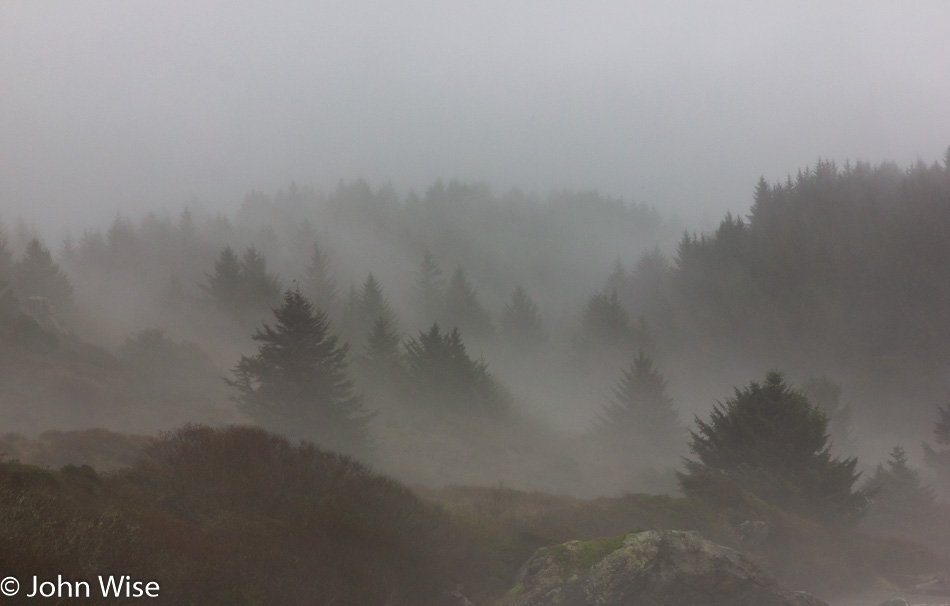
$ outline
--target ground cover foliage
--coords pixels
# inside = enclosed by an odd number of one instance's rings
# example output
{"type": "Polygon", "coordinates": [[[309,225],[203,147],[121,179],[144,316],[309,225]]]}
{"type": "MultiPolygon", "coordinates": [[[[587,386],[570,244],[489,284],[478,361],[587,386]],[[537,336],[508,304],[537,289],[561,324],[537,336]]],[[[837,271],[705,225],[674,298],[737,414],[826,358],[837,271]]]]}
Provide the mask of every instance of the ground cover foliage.
{"type": "Polygon", "coordinates": [[[8,460],[0,464],[0,563],[5,573],[25,579],[35,574],[42,578],[93,579],[99,574],[122,574],[161,582],[161,604],[439,604],[445,593],[459,588],[478,604],[490,604],[508,591],[519,567],[537,548],[570,540],[617,536],[636,528],[695,530],[711,540],[746,551],[787,584],[826,595],[868,587],[882,575],[930,573],[944,564],[936,554],[907,541],[874,537],[849,528],[811,522],[771,506],[718,475],[692,476],[684,496],[635,494],[587,499],[498,487],[411,488],[376,473],[353,459],[249,427],[187,426],[154,438],[131,466],[103,474],[88,466],[67,465],[57,471],[8,460]],[[736,527],[747,518],[765,521],[770,529],[766,540],[752,547],[742,542],[736,527]]]}

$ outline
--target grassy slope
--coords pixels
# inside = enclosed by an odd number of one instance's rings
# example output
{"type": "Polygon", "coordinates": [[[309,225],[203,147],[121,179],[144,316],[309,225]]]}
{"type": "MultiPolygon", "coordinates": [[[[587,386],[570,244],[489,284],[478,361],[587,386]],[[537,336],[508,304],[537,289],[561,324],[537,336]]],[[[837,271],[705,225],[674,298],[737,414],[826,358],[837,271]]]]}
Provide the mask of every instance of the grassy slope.
{"type": "Polygon", "coordinates": [[[11,462],[0,463],[0,569],[22,579],[34,574],[49,578],[94,579],[97,574],[120,573],[160,581],[164,604],[437,604],[442,593],[459,585],[476,604],[490,604],[508,590],[520,565],[539,547],[569,540],[614,536],[636,528],[696,529],[712,540],[739,548],[733,524],[744,519],[764,519],[773,527],[767,541],[750,553],[789,585],[827,595],[866,588],[884,573],[920,574],[935,571],[943,565],[933,555],[913,544],[818,526],[786,514],[738,491],[725,488],[707,498],[636,495],[588,500],[501,488],[462,487],[413,491],[345,457],[288,441],[255,428],[189,426],[153,441],[131,467],[100,476],[90,467],[69,466],[57,471],[11,462]]]}

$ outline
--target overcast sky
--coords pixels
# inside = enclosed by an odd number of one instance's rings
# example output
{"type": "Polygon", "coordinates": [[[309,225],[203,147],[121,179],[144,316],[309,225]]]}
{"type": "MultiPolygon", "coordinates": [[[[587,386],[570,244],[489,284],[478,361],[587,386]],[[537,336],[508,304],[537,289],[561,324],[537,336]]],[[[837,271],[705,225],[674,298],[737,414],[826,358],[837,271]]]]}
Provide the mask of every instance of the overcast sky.
{"type": "Polygon", "coordinates": [[[332,190],[339,179],[366,178],[374,187],[389,182],[400,192],[423,190],[437,178],[487,182],[499,193],[514,187],[545,193],[553,189],[588,189],[661,208],[716,218],[727,209],[746,212],[757,177],[778,180],[821,157],[895,161],[902,165],[940,159],[950,140],[950,2],[414,2],[213,2],[146,0],[48,2],[3,0],[0,4],[0,217],[9,227],[20,215],[44,230],[102,225],[119,210],[135,218],[146,208],[177,211],[192,200],[233,209],[250,189],[272,191],[292,180],[332,190]]]}

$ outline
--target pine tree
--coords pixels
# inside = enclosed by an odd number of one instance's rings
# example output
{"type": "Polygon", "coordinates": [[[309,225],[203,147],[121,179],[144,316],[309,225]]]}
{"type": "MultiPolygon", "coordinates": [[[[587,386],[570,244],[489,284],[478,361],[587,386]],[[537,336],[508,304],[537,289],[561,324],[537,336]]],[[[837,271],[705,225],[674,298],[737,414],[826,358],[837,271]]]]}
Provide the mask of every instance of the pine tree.
{"type": "Polygon", "coordinates": [[[831,455],[827,434],[828,418],[822,410],[810,403],[804,393],[789,386],[780,372],[769,372],[764,383],[753,382],[742,390],[736,389],[734,397],[714,407],[708,422],[696,418],[697,431],[691,431],[690,450],[699,459],[687,461],[688,474],[679,478],[686,489],[690,476],[708,472],[725,476],[759,497],[788,511],[826,522],[847,523],[856,522],[865,511],[866,495],[853,487],[858,478],[856,458],[838,459],[831,455]]]}
{"type": "Polygon", "coordinates": [[[440,268],[430,251],[425,250],[420,268],[416,274],[413,296],[419,317],[426,323],[435,321],[441,316],[444,304],[444,279],[440,268]]]}
{"type": "Polygon", "coordinates": [[[317,309],[325,311],[331,318],[337,313],[341,304],[339,288],[333,275],[328,254],[321,249],[315,242],[310,260],[304,271],[302,283],[302,290],[313,302],[317,309]]]}
{"type": "Polygon", "coordinates": [[[297,289],[284,292],[282,305],[274,311],[274,325],[264,323],[251,338],[259,344],[256,355],[242,357],[233,371],[234,379],[227,382],[238,391],[233,400],[266,427],[295,437],[310,438],[325,447],[350,451],[363,451],[368,445],[368,423],[370,416],[363,408],[361,400],[354,392],[353,384],[347,376],[347,346],[338,344],[338,337],[330,332],[327,316],[324,312],[314,310],[313,306],[297,289]]]}
{"type": "Polygon", "coordinates": [[[230,314],[236,309],[242,296],[243,281],[241,261],[229,245],[220,254],[215,262],[213,274],[206,274],[206,283],[201,285],[211,303],[217,310],[230,314]]]}
{"type": "Polygon", "coordinates": [[[628,452],[642,457],[644,461],[667,457],[677,454],[685,433],[679,422],[678,413],[666,391],[668,383],[656,367],[652,357],[640,349],[628,369],[624,370],[618,385],[613,390],[613,398],[604,406],[600,419],[600,432],[628,452]]]}
{"type": "Polygon", "coordinates": [[[14,289],[22,302],[33,296],[38,296],[46,298],[59,310],[70,309],[73,303],[73,287],[65,274],[53,260],[50,251],[43,246],[38,239],[33,239],[27,244],[25,253],[14,269],[14,289]]]}
{"type": "Polygon", "coordinates": [[[395,316],[389,303],[384,296],[381,285],[371,272],[367,277],[360,292],[360,322],[364,330],[369,330],[378,317],[382,316],[391,324],[395,325],[395,316]]]}
{"type": "Polygon", "coordinates": [[[603,291],[596,293],[589,298],[583,314],[583,327],[584,339],[588,347],[627,350],[634,345],[634,331],[630,324],[629,316],[620,302],[617,292],[614,290],[609,292],[603,291]]]}
{"type": "Polygon", "coordinates": [[[493,331],[490,314],[479,302],[475,288],[469,281],[463,269],[460,265],[454,273],[446,289],[444,313],[443,317],[446,325],[457,328],[469,339],[490,337],[493,331]]]}
{"type": "Polygon", "coordinates": [[[359,360],[360,376],[365,383],[374,387],[384,386],[397,387],[401,381],[404,371],[402,363],[402,355],[400,351],[400,336],[391,319],[384,316],[379,316],[374,323],[372,329],[367,336],[363,354],[359,360]]]}
{"type": "Polygon", "coordinates": [[[803,390],[810,402],[824,411],[829,420],[830,437],[835,448],[839,452],[851,454],[857,451],[857,446],[851,434],[851,422],[852,410],[850,404],[841,405],[842,387],[824,375],[816,378],[809,379],[803,386],[803,390]]]}
{"type": "Polygon", "coordinates": [[[242,300],[249,316],[257,320],[256,316],[267,312],[281,301],[281,286],[278,278],[267,271],[266,258],[253,247],[248,247],[243,255],[241,265],[241,275],[243,295],[242,300]]]}
{"type": "Polygon", "coordinates": [[[482,359],[475,360],[469,357],[458,328],[444,334],[436,323],[430,329],[409,340],[405,345],[407,370],[411,396],[414,402],[428,404],[444,412],[497,412],[505,410],[510,406],[509,397],[489,372],[486,364],[482,359]]]}
{"type": "Polygon", "coordinates": [[[519,285],[515,290],[510,301],[504,307],[500,323],[503,338],[510,344],[522,351],[533,351],[543,345],[547,339],[543,329],[539,308],[527,293],[523,287],[519,285]]]}
{"type": "Polygon", "coordinates": [[[908,464],[906,453],[902,447],[896,445],[891,452],[886,465],[878,465],[873,475],[864,482],[863,491],[872,496],[865,522],[871,527],[877,529],[904,532],[927,527],[932,521],[935,496],[933,488],[923,484],[919,472],[908,464]]]}
{"type": "Polygon", "coordinates": [[[950,487],[950,401],[944,407],[937,406],[938,417],[933,429],[935,443],[939,446],[948,447],[938,450],[926,443],[923,444],[926,465],[932,469],[941,485],[950,487]]]}

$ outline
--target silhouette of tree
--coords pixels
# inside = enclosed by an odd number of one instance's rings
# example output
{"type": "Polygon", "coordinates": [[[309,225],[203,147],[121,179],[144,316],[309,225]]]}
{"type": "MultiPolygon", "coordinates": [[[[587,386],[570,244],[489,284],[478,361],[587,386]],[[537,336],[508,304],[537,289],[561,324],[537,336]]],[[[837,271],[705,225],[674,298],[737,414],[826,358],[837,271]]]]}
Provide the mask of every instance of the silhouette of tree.
{"type": "Polygon", "coordinates": [[[27,244],[25,253],[14,269],[14,289],[21,301],[33,296],[45,297],[59,310],[69,309],[73,303],[73,287],[65,274],[53,260],[50,251],[42,245],[38,239],[33,239],[27,244]]]}
{"type": "Polygon", "coordinates": [[[259,345],[256,355],[242,357],[233,371],[234,379],[227,382],[236,389],[235,401],[265,427],[296,437],[311,438],[324,447],[353,451],[364,450],[368,445],[368,423],[370,416],[363,408],[361,400],[354,392],[353,384],[347,376],[347,346],[338,344],[338,336],[331,334],[325,312],[315,311],[312,304],[296,289],[284,292],[282,305],[274,311],[274,325],[264,323],[252,337],[259,345]]]}
{"type": "Polygon", "coordinates": [[[460,265],[453,274],[446,289],[444,313],[443,317],[446,325],[458,328],[468,339],[489,337],[492,333],[492,326],[490,314],[479,302],[475,288],[468,279],[460,265]]]}
{"type": "Polygon", "coordinates": [[[318,244],[314,242],[311,258],[305,269],[301,287],[303,293],[308,296],[318,309],[324,311],[332,318],[339,309],[341,303],[339,289],[330,266],[330,261],[327,253],[320,248],[318,244]]]}
{"type": "Polygon", "coordinates": [[[764,383],[753,382],[742,390],[736,389],[734,397],[714,407],[708,422],[696,418],[697,431],[691,431],[690,450],[699,459],[686,461],[688,475],[680,477],[681,483],[688,484],[688,476],[708,472],[724,475],[759,497],[788,511],[826,522],[854,523],[864,514],[867,499],[863,491],[852,489],[860,474],[856,472],[857,458],[839,459],[831,456],[827,434],[828,418],[822,410],[810,403],[802,391],[790,387],[779,372],[769,372],[764,383]]]}
{"type": "Polygon", "coordinates": [[[613,397],[603,409],[599,422],[600,433],[628,452],[648,460],[664,459],[677,454],[686,432],[679,422],[678,413],[666,391],[667,382],[657,369],[652,357],[640,350],[628,368],[624,370],[618,385],[613,390],[613,397]]]}
{"type": "Polygon", "coordinates": [[[510,344],[523,351],[531,351],[535,350],[546,342],[547,337],[543,329],[539,308],[527,293],[523,287],[519,285],[512,294],[512,298],[504,307],[500,323],[503,338],[510,344]]]}
{"type": "Polygon", "coordinates": [[[435,320],[441,316],[444,304],[444,281],[441,270],[430,251],[426,249],[419,269],[416,273],[416,280],[413,294],[418,314],[423,321],[427,323],[435,320]]]}
{"type": "Polygon", "coordinates": [[[942,485],[950,486],[950,401],[944,407],[937,406],[938,418],[935,422],[933,430],[935,443],[940,446],[949,447],[938,450],[926,443],[923,444],[926,464],[933,470],[942,485]]]}
{"type": "Polygon", "coordinates": [[[437,407],[446,412],[499,412],[507,409],[510,404],[509,397],[488,371],[486,362],[469,358],[458,328],[444,334],[436,323],[429,330],[410,340],[405,344],[407,369],[410,388],[413,398],[437,407]]]}
{"type": "Polygon", "coordinates": [[[832,442],[838,452],[852,454],[857,451],[857,446],[851,434],[851,424],[852,410],[850,404],[841,405],[841,386],[825,376],[821,376],[807,380],[802,388],[811,403],[817,406],[824,411],[829,420],[829,429],[832,442]]]}
{"type": "Polygon", "coordinates": [[[872,496],[865,522],[875,529],[905,532],[929,526],[932,521],[935,497],[933,488],[923,484],[919,472],[909,466],[904,448],[896,445],[891,452],[885,465],[878,465],[873,475],[866,480],[862,489],[866,493],[872,496]]]}

